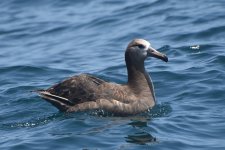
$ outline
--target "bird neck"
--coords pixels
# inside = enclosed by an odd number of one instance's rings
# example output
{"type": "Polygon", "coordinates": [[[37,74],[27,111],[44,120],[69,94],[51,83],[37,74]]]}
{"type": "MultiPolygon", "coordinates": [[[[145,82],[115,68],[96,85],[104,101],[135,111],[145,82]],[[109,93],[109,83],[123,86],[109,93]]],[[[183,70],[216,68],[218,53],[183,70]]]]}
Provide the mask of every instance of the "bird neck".
{"type": "Polygon", "coordinates": [[[129,64],[129,65],[127,64],[128,80],[128,84],[132,85],[139,86],[140,83],[144,84],[142,82],[146,83],[147,81],[146,82],[145,71],[146,73],[144,66],[143,64],[143,66],[139,64],[138,66],[137,66],[133,64],[129,64]]]}
{"type": "Polygon", "coordinates": [[[128,79],[128,83],[127,83],[129,87],[135,91],[135,93],[140,94],[147,97],[151,96],[154,101],[155,101],[154,87],[153,86],[151,79],[149,75],[146,71],[144,65],[144,60],[137,63],[138,62],[132,62],[132,61],[129,57],[125,57],[126,65],[127,65],[128,79]],[[144,93],[146,94],[143,94],[144,93]]]}

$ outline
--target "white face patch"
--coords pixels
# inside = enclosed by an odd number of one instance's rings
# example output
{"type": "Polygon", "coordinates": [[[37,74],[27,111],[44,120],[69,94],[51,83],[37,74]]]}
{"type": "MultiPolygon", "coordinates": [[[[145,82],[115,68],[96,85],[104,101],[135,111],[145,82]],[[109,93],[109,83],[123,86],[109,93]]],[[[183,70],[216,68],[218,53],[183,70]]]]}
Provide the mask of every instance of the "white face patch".
{"type": "Polygon", "coordinates": [[[140,42],[145,46],[145,49],[143,50],[148,50],[151,45],[148,41],[142,39],[140,42]]]}
{"type": "Polygon", "coordinates": [[[143,45],[145,47],[142,49],[140,49],[141,52],[144,57],[147,57],[147,51],[151,45],[149,42],[143,39],[136,39],[136,42],[139,44],[143,45]]]}

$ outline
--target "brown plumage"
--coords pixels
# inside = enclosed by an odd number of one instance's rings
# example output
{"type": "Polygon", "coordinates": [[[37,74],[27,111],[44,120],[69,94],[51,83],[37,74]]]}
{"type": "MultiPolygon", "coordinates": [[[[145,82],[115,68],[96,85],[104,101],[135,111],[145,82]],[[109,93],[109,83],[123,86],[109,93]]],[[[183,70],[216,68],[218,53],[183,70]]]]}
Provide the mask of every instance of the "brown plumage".
{"type": "Polygon", "coordinates": [[[58,84],[54,85],[46,90],[37,90],[38,94],[44,99],[49,102],[56,107],[61,111],[69,112],[86,111],[84,110],[100,109],[120,115],[126,115],[135,114],[143,112],[147,110],[155,105],[155,98],[153,85],[149,76],[144,67],[144,60],[148,57],[155,57],[164,60],[165,62],[169,61],[166,55],[160,53],[151,47],[149,42],[145,40],[141,39],[135,39],[129,43],[125,53],[125,59],[127,67],[128,75],[128,80],[127,84],[122,85],[114,83],[110,83],[90,75],[85,74],[77,75],[63,81],[58,84]]]}

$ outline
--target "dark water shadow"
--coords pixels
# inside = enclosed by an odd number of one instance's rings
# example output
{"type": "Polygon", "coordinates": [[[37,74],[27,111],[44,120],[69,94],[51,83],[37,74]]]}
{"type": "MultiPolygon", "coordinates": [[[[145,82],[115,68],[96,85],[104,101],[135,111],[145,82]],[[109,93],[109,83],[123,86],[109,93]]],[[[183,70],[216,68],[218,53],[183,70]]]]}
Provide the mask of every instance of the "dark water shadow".
{"type": "Polygon", "coordinates": [[[148,143],[155,143],[156,141],[156,137],[154,137],[150,134],[145,132],[141,132],[137,133],[134,133],[136,134],[128,135],[126,138],[125,136],[126,142],[136,144],[144,145],[148,143]]]}
{"type": "Polygon", "coordinates": [[[148,123],[152,120],[146,116],[147,117],[136,118],[132,119],[130,123],[127,125],[129,125],[137,132],[130,134],[129,134],[125,137],[125,141],[129,143],[144,145],[148,143],[151,143],[156,142],[156,137],[155,137],[150,133],[146,130],[144,129],[148,128],[148,123]]]}

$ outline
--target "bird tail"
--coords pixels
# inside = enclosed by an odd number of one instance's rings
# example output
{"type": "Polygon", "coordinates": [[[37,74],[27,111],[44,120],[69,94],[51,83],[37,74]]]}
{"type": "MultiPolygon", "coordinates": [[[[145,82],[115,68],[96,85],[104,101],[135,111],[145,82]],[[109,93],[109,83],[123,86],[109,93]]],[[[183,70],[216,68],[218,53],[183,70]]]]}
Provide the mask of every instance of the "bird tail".
{"type": "Polygon", "coordinates": [[[50,103],[61,111],[67,111],[69,107],[75,105],[70,101],[69,100],[69,99],[59,96],[52,94],[49,92],[45,90],[38,90],[34,91],[31,92],[34,92],[39,93],[37,94],[48,102],[50,103]]]}

